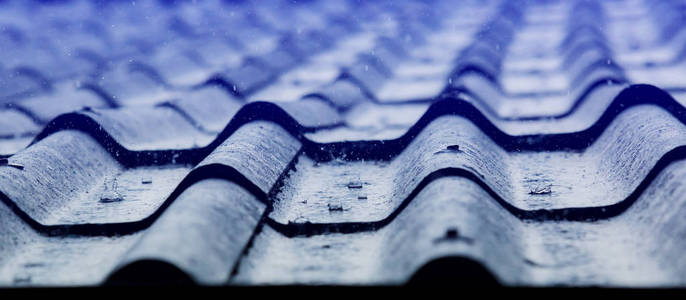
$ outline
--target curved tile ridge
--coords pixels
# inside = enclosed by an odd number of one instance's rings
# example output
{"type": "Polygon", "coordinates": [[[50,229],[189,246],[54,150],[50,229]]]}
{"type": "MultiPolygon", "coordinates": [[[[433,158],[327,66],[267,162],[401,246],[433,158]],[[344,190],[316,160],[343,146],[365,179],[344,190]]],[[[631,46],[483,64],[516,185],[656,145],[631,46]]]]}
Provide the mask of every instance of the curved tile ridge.
{"type": "Polygon", "coordinates": [[[613,204],[599,206],[581,207],[570,207],[550,209],[539,209],[527,210],[516,206],[501,196],[485,182],[483,178],[471,170],[460,168],[443,168],[433,172],[421,180],[411,192],[388,216],[376,221],[360,222],[314,223],[308,221],[300,223],[294,222],[282,223],[272,218],[266,218],[266,223],[279,232],[289,237],[318,235],[332,233],[355,233],[369,231],[375,231],[392,223],[426,186],[439,179],[451,177],[459,177],[468,179],[478,184],[494,201],[511,214],[522,220],[530,220],[542,222],[547,221],[594,221],[616,217],[631,208],[661,172],[672,163],[686,159],[686,146],[681,146],[670,151],[659,160],[635,189],[625,198],[613,204]]]}
{"type": "Polygon", "coordinates": [[[332,119],[323,119],[330,116],[326,114],[305,114],[308,110],[304,110],[295,103],[284,105],[267,102],[252,102],[242,106],[220,133],[207,145],[202,147],[183,149],[159,150],[129,150],[106,130],[106,126],[97,121],[97,113],[75,112],[61,115],[50,122],[29,146],[33,145],[51,135],[57,132],[65,130],[78,130],[91,136],[100,144],[121,164],[125,167],[133,167],[149,165],[180,164],[197,164],[233,134],[238,129],[245,124],[260,120],[274,122],[286,130],[290,135],[299,139],[304,139],[303,134],[317,128],[306,127],[300,124],[323,124],[323,129],[337,124],[329,124],[332,119]],[[294,119],[288,111],[292,113],[301,120],[294,119]]]}
{"type": "Polygon", "coordinates": [[[257,238],[250,252],[242,261],[236,280],[240,282],[279,282],[288,283],[317,278],[339,282],[347,280],[387,284],[404,282],[426,261],[447,253],[468,256],[479,261],[480,255],[488,257],[486,268],[497,266],[506,270],[513,270],[522,260],[515,259],[524,240],[520,234],[521,224],[516,218],[498,207],[493,201],[488,201],[488,195],[472,181],[460,178],[446,178],[427,186],[399,217],[387,226],[371,233],[348,235],[333,235],[305,239],[301,238],[289,239],[271,233],[273,226],[266,227],[262,236],[257,238]],[[291,249],[296,254],[286,262],[274,254],[274,249],[291,249]],[[329,266],[340,266],[336,274],[320,274],[317,270],[327,270],[329,266]],[[449,228],[457,233],[452,239],[442,240],[449,228]],[[345,254],[353,248],[355,252],[355,262],[350,262],[345,254]],[[306,273],[298,272],[297,268],[307,268],[313,271],[306,273]]]}
{"type": "MultiPolygon", "coordinates": [[[[629,108],[643,104],[661,107],[681,122],[686,124],[686,109],[667,93],[654,86],[641,84],[630,86],[621,90],[605,108],[600,116],[584,129],[577,131],[558,133],[511,135],[502,129],[512,123],[499,122],[486,116],[470,102],[457,98],[446,98],[431,105],[421,118],[400,137],[395,139],[376,141],[344,142],[336,142],[324,144],[311,144],[307,141],[303,141],[307,155],[317,161],[329,161],[334,159],[359,160],[390,160],[399,155],[416,136],[435,119],[448,115],[461,116],[471,121],[486,135],[505,151],[510,152],[533,151],[581,151],[594,143],[618,115],[629,108]]],[[[554,123],[542,123],[548,126],[554,126],[554,123]]]]}
{"type": "MultiPolygon", "coordinates": [[[[263,202],[257,201],[253,195],[235,183],[220,179],[206,179],[188,187],[159,219],[144,234],[136,245],[119,261],[118,266],[110,275],[108,281],[114,283],[125,281],[141,283],[161,279],[156,276],[165,276],[164,267],[171,265],[177,267],[185,274],[190,274],[195,283],[208,284],[222,284],[228,280],[231,269],[242,253],[258,223],[266,206],[263,202]],[[143,272],[154,274],[152,278],[136,277],[136,274],[143,272]],[[179,250],[177,245],[192,244],[194,246],[179,250]],[[138,265],[147,260],[155,261],[143,266],[138,265]],[[198,260],[197,254],[202,254],[203,258],[198,260]],[[178,249],[177,251],[169,251],[169,249],[178,249]]],[[[167,281],[171,278],[161,278],[167,281]]]]}
{"type": "MultiPolygon", "coordinates": [[[[279,105],[268,102],[253,102],[243,106],[220,133],[207,146],[189,149],[132,151],[126,148],[100,125],[91,114],[73,113],[62,115],[51,121],[32,143],[33,144],[58,131],[72,129],[87,133],[102,145],[119,162],[126,167],[167,164],[196,164],[210,153],[242,125],[255,120],[271,121],[278,124],[304,145],[304,150],[309,156],[317,161],[329,161],[335,159],[358,160],[389,160],[401,153],[424,128],[437,118],[448,115],[462,116],[472,122],[498,145],[508,152],[531,151],[580,151],[592,144],[621,112],[636,105],[646,104],[658,106],[666,110],[680,121],[686,124],[686,109],[667,93],[656,87],[649,85],[632,85],[622,90],[605,109],[601,116],[589,126],[579,131],[562,133],[511,135],[500,128],[509,124],[491,120],[471,103],[459,98],[448,98],[435,102],[413,126],[399,138],[389,140],[369,141],[351,141],[327,143],[318,143],[307,139],[304,135],[307,131],[300,121],[295,119],[279,105]]],[[[317,114],[299,114],[300,118],[318,118],[317,114]]],[[[310,119],[309,124],[324,123],[328,120],[316,122],[310,119]]]]}
{"type": "MultiPolygon", "coordinates": [[[[568,24],[568,32],[560,50],[565,62],[552,72],[562,72],[568,75],[571,87],[581,87],[586,88],[585,82],[588,73],[600,69],[604,69],[610,72],[611,79],[626,82],[623,69],[614,63],[611,52],[605,44],[605,38],[600,35],[581,33],[577,30],[579,26],[596,28],[603,24],[595,24],[599,21],[593,17],[584,16],[578,17],[573,11],[571,17],[575,22],[568,24]]],[[[497,78],[501,71],[500,68],[502,63],[494,64],[498,57],[497,53],[491,53],[490,58],[485,55],[489,51],[480,51],[460,62],[452,72],[450,82],[456,83],[461,76],[468,74],[478,74],[491,84],[493,89],[499,93],[503,93],[503,89],[497,78]]],[[[531,96],[529,93],[505,95],[505,97],[531,96]]],[[[492,52],[492,47],[484,49],[492,52]]],[[[558,93],[563,95],[565,91],[558,93]]],[[[449,90],[450,86],[445,89],[449,90]]]]}
{"type": "MultiPolygon", "coordinates": [[[[244,57],[239,65],[235,67],[210,73],[210,77],[194,86],[216,85],[221,87],[238,98],[244,99],[269,85],[287,71],[308,60],[310,56],[330,50],[336,45],[333,41],[322,43],[321,31],[313,31],[309,34],[297,34],[297,38],[302,40],[299,42],[314,42],[319,46],[310,45],[304,48],[293,40],[295,36],[288,36],[284,37],[277,47],[270,52],[259,56],[252,56],[244,57]]],[[[358,31],[354,28],[350,28],[350,31],[344,31],[343,37],[358,31]]]]}
{"type": "Polygon", "coordinates": [[[552,285],[562,283],[617,285],[667,285],[685,281],[680,275],[686,267],[681,259],[684,241],[673,237],[682,235],[686,229],[682,221],[685,205],[685,187],[682,183],[686,162],[682,161],[671,166],[669,171],[663,172],[634,205],[623,214],[612,219],[600,222],[523,222],[505,210],[473,181],[459,177],[444,178],[431,183],[417,195],[416,199],[390,224],[374,232],[347,235],[335,234],[311,238],[290,238],[282,236],[268,225],[255,240],[250,252],[243,259],[233,282],[262,282],[295,283],[318,279],[326,283],[355,282],[403,283],[426,262],[448,255],[464,256],[477,261],[503,284],[532,285],[552,285]],[[277,253],[288,248],[294,255],[282,256],[277,253]],[[337,273],[326,272],[335,265],[337,273]],[[355,253],[354,260],[350,259],[349,253],[355,253]]]}
{"type": "Polygon", "coordinates": [[[450,79],[448,85],[439,93],[433,97],[398,101],[380,101],[359,89],[356,90],[346,85],[353,85],[353,79],[347,78],[340,78],[328,87],[333,91],[322,91],[305,94],[302,99],[314,98],[322,100],[342,111],[348,110],[352,106],[350,102],[359,103],[363,101],[385,106],[393,106],[407,104],[431,104],[444,98],[453,98],[462,93],[479,104],[481,109],[496,119],[508,121],[527,121],[553,119],[561,119],[569,116],[580,110],[588,97],[598,90],[609,86],[628,85],[629,83],[624,76],[619,75],[602,65],[597,66],[587,73],[592,75],[583,78],[567,95],[562,91],[555,94],[505,94],[499,85],[490,81],[488,73],[477,66],[471,64],[461,69],[454,79],[450,79]],[[531,115],[523,116],[503,116],[498,110],[503,102],[519,100],[529,98],[536,98],[537,96],[550,97],[560,97],[566,100],[559,105],[567,108],[563,111],[550,113],[546,112],[536,112],[531,115]],[[341,97],[341,93],[347,97],[341,97]],[[347,99],[355,99],[351,101],[347,99]]]}
{"type": "MultiPolygon", "coordinates": [[[[127,234],[149,227],[184,191],[197,182],[212,178],[224,179],[238,185],[262,202],[266,202],[266,195],[276,183],[284,171],[289,168],[292,159],[297,156],[301,144],[277,124],[266,122],[253,122],[244,126],[218,147],[184,178],[164,201],[150,214],[140,220],[108,223],[92,223],[62,224],[51,222],[50,214],[53,209],[58,209],[75,191],[73,180],[87,182],[92,177],[97,177],[109,168],[116,168],[117,163],[112,159],[98,163],[76,158],[72,155],[71,160],[65,160],[64,164],[85,164],[94,170],[78,178],[71,176],[56,179],[41,173],[35,174],[34,168],[23,170],[3,169],[2,177],[16,177],[15,180],[4,180],[0,199],[16,214],[35,230],[46,235],[67,235],[72,234],[89,236],[127,234]],[[35,189],[30,198],[21,197],[27,189],[35,189]],[[55,180],[70,181],[60,183],[55,180]]],[[[105,153],[104,149],[98,149],[97,143],[93,142],[89,151],[99,151],[105,153]]],[[[68,143],[69,147],[76,148],[63,150],[79,150],[79,143],[68,143]]],[[[42,159],[51,160],[50,153],[42,159]]],[[[35,147],[48,147],[39,143],[35,147]]],[[[67,151],[67,153],[79,153],[79,151],[67,151]]],[[[102,157],[96,153],[95,160],[102,157]]],[[[83,183],[85,189],[88,189],[87,183],[83,183]]],[[[58,151],[51,155],[61,155],[58,151]]],[[[77,184],[76,189],[81,188],[81,184],[77,184]]],[[[78,141],[80,137],[73,137],[78,141]]],[[[19,156],[18,160],[23,162],[19,156]]]]}
{"type": "MultiPolygon", "coordinates": [[[[471,71],[461,75],[461,82],[445,88],[436,98],[440,99],[455,97],[455,95],[463,94],[477,103],[482,110],[486,112],[495,119],[506,121],[531,121],[557,119],[562,119],[570,116],[581,109],[582,105],[587,102],[587,98],[594,94],[596,91],[606,87],[628,86],[629,82],[623,77],[607,71],[602,67],[590,73],[581,83],[571,90],[569,96],[564,96],[566,102],[559,105],[567,108],[563,111],[551,113],[545,113],[537,112],[530,115],[522,116],[503,116],[497,109],[506,101],[517,101],[511,100],[512,95],[503,94],[495,85],[480,78],[469,78],[469,76],[481,76],[480,74],[471,71]]],[[[425,99],[417,102],[425,102],[434,101],[437,99],[425,99]]],[[[536,95],[527,95],[534,97],[536,95]]],[[[554,97],[555,95],[546,95],[554,97]]]]}
{"type": "MultiPolygon", "coordinates": [[[[601,36],[584,34],[580,34],[576,28],[580,26],[590,26],[597,28],[601,24],[594,24],[599,20],[583,15],[580,17],[574,15],[578,13],[572,12],[571,17],[575,22],[568,24],[563,46],[560,50],[560,55],[564,58],[564,62],[557,71],[566,72],[570,77],[574,83],[589,70],[595,67],[594,62],[602,61],[603,63],[610,59],[611,53],[605,44],[605,39],[601,36]],[[589,38],[595,41],[594,43],[586,43],[589,38]]],[[[490,47],[482,45],[484,47],[475,47],[480,50],[467,53],[453,71],[453,79],[466,72],[476,72],[481,74],[490,82],[499,85],[497,78],[501,71],[504,53],[493,51],[494,47],[490,47]]],[[[621,68],[615,65],[611,66],[608,63],[607,67],[611,67],[621,73],[621,68]]],[[[512,27],[506,27],[500,30],[507,32],[512,27]]],[[[508,38],[512,38],[511,32],[508,38]]],[[[571,86],[576,86],[576,84],[571,84],[571,86]]]]}
{"type": "Polygon", "coordinates": [[[344,72],[328,87],[337,91],[320,91],[306,94],[301,98],[319,98],[335,106],[340,110],[346,110],[351,106],[351,102],[367,101],[381,105],[388,105],[430,103],[442,98],[451,97],[457,92],[466,93],[484,105],[483,109],[499,119],[508,120],[538,120],[550,118],[563,118],[577,111],[580,105],[585,102],[585,98],[595,90],[604,86],[621,85],[629,83],[621,67],[615,64],[610,56],[598,53],[594,48],[584,49],[580,55],[572,60],[576,69],[568,72],[574,72],[571,91],[560,91],[556,93],[543,93],[507,94],[497,79],[499,72],[497,67],[491,65],[495,57],[486,57],[493,48],[482,46],[483,40],[465,49],[483,48],[484,52],[473,50],[459,61],[457,65],[448,77],[448,83],[441,92],[432,97],[426,98],[411,99],[402,101],[380,101],[370,92],[354,77],[344,72]],[[502,102],[509,98],[529,98],[537,96],[550,97],[560,96],[569,99],[569,103],[562,103],[563,107],[568,106],[566,111],[551,114],[543,112],[531,116],[515,117],[500,116],[497,110],[502,102]],[[340,86],[346,83],[355,86],[356,90],[352,90],[346,86],[340,86]],[[478,76],[477,81],[468,79],[474,76],[478,76]]]}
{"type": "Polygon", "coordinates": [[[664,284],[674,284],[685,279],[672,275],[682,273],[686,266],[683,262],[674,263],[674,259],[681,256],[684,241],[675,241],[674,236],[683,233],[686,228],[681,222],[684,210],[684,188],[679,179],[683,178],[685,161],[680,161],[658,176],[637,202],[622,214],[606,222],[584,223],[522,223],[500,208],[487,193],[468,180],[453,178],[434,182],[418,195],[415,202],[390,225],[383,230],[390,233],[385,244],[390,249],[406,249],[386,258],[388,265],[403,266],[411,265],[420,266],[423,260],[446,255],[439,247],[453,244],[454,254],[461,253],[478,261],[504,283],[537,285],[568,281],[562,278],[578,273],[565,273],[563,268],[573,266],[598,274],[582,280],[583,284],[591,284],[595,280],[607,280],[614,285],[621,285],[630,282],[660,282],[664,284]],[[543,246],[546,242],[556,243],[574,240],[573,255],[558,255],[543,246]],[[638,270],[648,268],[655,271],[644,275],[633,272],[619,271],[615,268],[595,268],[591,266],[615,265],[621,261],[621,265],[631,264],[638,270]],[[442,240],[449,228],[457,228],[459,239],[442,240]],[[555,272],[556,276],[535,276],[542,272],[555,272]],[[407,256],[407,253],[424,253],[418,257],[407,256]]]}
{"type": "Polygon", "coordinates": [[[227,282],[233,268],[261,228],[259,224],[269,206],[266,202],[268,194],[275,193],[288,170],[292,169],[294,161],[289,159],[297,156],[297,141],[289,137],[279,126],[269,123],[247,124],[264,130],[258,139],[263,143],[254,143],[254,133],[241,137],[232,136],[233,141],[214,152],[198,168],[201,176],[192,179],[187,187],[178,189],[178,197],[165,213],[145,233],[138,244],[134,245],[110,274],[106,284],[114,284],[141,279],[145,282],[150,282],[151,278],[142,278],[138,275],[141,271],[159,276],[164,283],[180,278],[188,278],[195,283],[219,285],[227,282]],[[232,165],[248,176],[248,183],[225,178],[223,174],[234,168],[226,164],[232,165]],[[189,239],[193,239],[193,248],[186,251],[168,252],[169,248],[181,242],[188,243],[189,239]],[[276,143],[279,151],[264,155],[254,148],[273,148],[273,136],[278,136],[276,143]],[[165,274],[171,265],[175,270],[169,279],[165,274]],[[205,253],[205,259],[198,260],[197,253],[205,253]]]}
{"type": "MultiPolygon", "coordinates": [[[[645,85],[635,85],[624,90],[616,97],[597,121],[587,129],[576,132],[559,134],[511,136],[500,129],[469,102],[458,99],[446,99],[433,104],[417,123],[409,129],[407,133],[398,139],[382,141],[344,142],[325,144],[316,143],[302,137],[304,131],[298,121],[289,116],[282,108],[272,103],[255,102],[244,106],[218,136],[207,146],[195,149],[151,151],[131,151],[125,148],[89,115],[75,113],[63,115],[52,121],[35,140],[34,143],[57,131],[69,129],[76,129],[92,136],[119,162],[126,167],[175,163],[182,164],[196,164],[242,125],[253,120],[268,120],[279,124],[304,144],[306,153],[317,161],[327,161],[338,158],[353,160],[389,160],[396,156],[433,120],[444,115],[458,115],[469,119],[493,140],[507,151],[546,150],[581,150],[593,143],[615,117],[622,111],[632,106],[642,104],[652,104],[662,107],[683,122],[683,107],[674,100],[669,95],[654,87],[645,85]]],[[[318,115],[302,116],[312,118],[318,115]]]]}
{"type": "Polygon", "coordinates": [[[632,109],[621,114],[597,141],[581,153],[557,152],[544,152],[508,153],[497,147],[475,126],[462,118],[443,118],[436,120],[424,131],[416,136],[404,152],[387,164],[365,162],[331,163],[313,163],[307,160],[295,166],[298,171],[290,175],[286,187],[274,200],[275,211],[270,215],[269,223],[290,235],[310,234],[330,232],[353,232],[374,230],[388,224],[429,183],[442,177],[463,177],[476,182],[507,210],[521,219],[538,220],[562,220],[581,221],[611,218],[620,214],[633,204],[658,175],[671,164],[686,159],[686,126],[659,107],[644,106],[632,109]],[[335,199],[341,213],[323,214],[330,202],[326,199],[335,199]],[[321,178],[321,174],[330,174],[331,180],[320,182],[313,178],[321,178]],[[350,173],[357,176],[342,176],[350,173]]]}
{"type": "MultiPolygon", "coordinates": [[[[348,232],[372,230],[388,222],[408,203],[412,201],[413,195],[421,191],[422,187],[436,178],[451,176],[465,177],[475,181],[485,189],[511,213],[523,219],[548,220],[581,220],[607,218],[615,216],[628,208],[658,174],[671,163],[684,158],[684,146],[679,146],[669,151],[658,160],[655,165],[627,198],[616,203],[602,206],[576,207],[568,207],[556,209],[524,209],[505,200],[501,195],[502,188],[486,182],[483,176],[473,167],[468,169],[462,167],[436,168],[413,178],[423,178],[422,182],[418,183],[396,210],[387,219],[376,222],[354,222],[331,224],[281,224],[273,220],[267,221],[286,235],[313,234],[333,231],[348,232]]],[[[246,161],[233,159],[220,159],[219,163],[214,163],[215,157],[222,158],[224,150],[218,149],[200,163],[198,167],[185,178],[153,214],[140,221],[100,224],[46,225],[35,220],[15,203],[12,197],[2,194],[2,200],[33,227],[45,233],[62,235],[66,232],[74,234],[97,235],[133,232],[148,227],[177,196],[192,184],[206,178],[223,178],[237,183],[270,205],[265,196],[267,190],[276,184],[276,180],[265,182],[263,178],[273,178],[277,175],[256,175],[254,170],[263,170],[260,172],[278,172],[287,168],[274,168],[272,163],[264,167],[246,165],[246,161]]],[[[273,153],[275,149],[282,150],[287,148],[280,147],[270,147],[251,152],[266,153],[273,153]]],[[[284,133],[277,136],[288,136],[295,144],[302,145],[284,129],[280,129],[284,133]]],[[[283,156],[279,161],[291,159],[297,155],[293,150],[290,156],[283,156]]],[[[500,172],[498,168],[484,168],[481,172],[500,172]]],[[[612,147],[612,142],[596,146],[601,148],[605,146],[612,147]]],[[[265,123],[272,127],[283,128],[277,124],[265,123]]],[[[408,188],[412,188],[413,184],[401,184],[408,188]]],[[[675,114],[673,108],[668,112],[675,114]]],[[[642,147],[633,147],[640,150],[642,147]]],[[[260,123],[247,125],[253,126],[260,123]]]]}
{"type": "MultiPolygon", "coordinates": [[[[403,34],[400,39],[387,37],[377,42],[375,51],[370,54],[358,55],[356,62],[343,68],[334,81],[302,96],[303,99],[311,97],[322,99],[335,106],[342,111],[349,109],[352,104],[362,101],[370,101],[381,104],[404,104],[433,102],[436,97],[432,97],[424,99],[411,99],[389,103],[381,100],[377,97],[381,86],[392,78],[394,67],[394,62],[403,58],[409,58],[405,52],[399,44],[403,44],[403,34]]],[[[489,56],[479,61],[486,67],[491,64],[493,60],[502,60],[502,55],[493,53],[493,47],[505,47],[512,39],[512,27],[517,25],[521,20],[521,8],[505,3],[477,32],[472,33],[478,38],[467,47],[460,47],[462,53],[458,56],[468,58],[489,56]]],[[[462,59],[456,59],[463,65],[462,59]]],[[[482,75],[487,76],[484,72],[482,75]]]]}

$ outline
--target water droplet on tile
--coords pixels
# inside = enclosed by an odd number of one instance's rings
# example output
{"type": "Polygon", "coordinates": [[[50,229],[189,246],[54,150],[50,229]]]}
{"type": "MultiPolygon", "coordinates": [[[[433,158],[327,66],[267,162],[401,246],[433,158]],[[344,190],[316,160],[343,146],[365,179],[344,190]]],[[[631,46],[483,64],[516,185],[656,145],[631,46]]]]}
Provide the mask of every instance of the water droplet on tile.
{"type": "Polygon", "coordinates": [[[543,185],[541,186],[535,186],[531,188],[529,194],[532,195],[540,195],[551,194],[552,192],[552,188],[551,190],[552,185],[543,185]]]}
{"type": "Polygon", "coordinates": [[[309,223],[309,219],[305,217],[301,216],[298,217],[292,221],[289,221],[289,223],[296,224],[300,224],[309,223]]]}
{"type": "Polygon", "coordinates": [[[334,202],[336,203],[331,203],[327,204],[329,212],[341,212],[346,210],[341,202],[334,202]]]}
{"type": "Polygon", "coordinates": [[[452,145],[448,145],[445,149],[435,152],[434,154],[451,153],[461,153],[462,151],[460,148],[460,146],[456,144],[452,145]]]}
{"type": "Polygon", "coordinates": [[[123,199],[120,194],[119,194],[115,192],[111,192],[107,193],[103,193],[101,196],[100,201],[102,203],[108,203],[119,202],[123,201],[123,199]]]}
{"type": "Polygon", "coordinates": [[[118,202],[123,201],[123,197],[118,191],[118,184],[116,178],[107,178],[104,182],[104,187],[100,197],[100,203],[107,203],[118,202]]]}
{"type": "Polygon", "coordinates": [[[357,182],[351,182],[349,183],[348,183],[347,187],[350,189],[361,189],[363,187],[362,184],[363,183],[357,182]]]}

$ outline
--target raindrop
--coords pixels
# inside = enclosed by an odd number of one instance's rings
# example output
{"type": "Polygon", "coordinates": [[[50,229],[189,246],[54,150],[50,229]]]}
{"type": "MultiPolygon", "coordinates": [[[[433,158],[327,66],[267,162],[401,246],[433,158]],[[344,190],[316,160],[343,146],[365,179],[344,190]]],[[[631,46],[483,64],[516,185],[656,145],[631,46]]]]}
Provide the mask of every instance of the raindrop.
{"type": "Polygon", "coordinates": [[[294,224],[301,224],[308,223],[310,222],[308,218],[301,216],[300,216],[296,218],[292,221],[289,221],[289,223],[294,224]]]}
{"type": "Polygon", "coordinates": [[[340,202],[336,203],[331,203],[327,204],[329,212],[341,212],[345,210],[343,206],[340,202]]]}
{"type": "Polygon", "coordinates": [[[362,184],[363,183],[357,182],[351,182],[349,183],[348,183],[347,187],[350,189],[361,189],[363,187],[362,184]]]}
{"type": "Polygon", "coordinates": [[[459,145],[455,144],[453,145],[449,145],[443,150],[438,151],[433,154],[453,153],[462,153],[463,151],[461,150],[459,145]]]}
{"type": "Polygon", "coordinates": [[[117,191],[118,185],[116,178],[107,178],[104,182],[104,188],[100,198],[100,203],[108,203],[124,201],[122,195],[117,191]]]}
{"type": "Polygon", "coordinates": [[[551,185],[546,185],[544,186],[536,186],[532,188],[530,188],[530,190],[529,194],[532,195],[540,195],[551,194],[552,192],[551,185]]]}

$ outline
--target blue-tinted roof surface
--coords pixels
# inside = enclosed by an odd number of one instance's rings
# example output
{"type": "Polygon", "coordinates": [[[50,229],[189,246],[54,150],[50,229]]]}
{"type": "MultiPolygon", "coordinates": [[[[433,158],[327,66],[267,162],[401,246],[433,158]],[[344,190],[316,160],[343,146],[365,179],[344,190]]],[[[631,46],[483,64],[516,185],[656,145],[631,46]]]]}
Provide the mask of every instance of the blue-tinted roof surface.
{"type": "Polygon", "coordinates": [[[0,287],[95,286],[114,284],[192,283],[204,285],[398,285],[407,283],[494,284],[521,286],[686,287],[686,119],[686,11],[683,1],[641,0],[582,1],[176,1],[1,1],[0,3],[0,287]]]}

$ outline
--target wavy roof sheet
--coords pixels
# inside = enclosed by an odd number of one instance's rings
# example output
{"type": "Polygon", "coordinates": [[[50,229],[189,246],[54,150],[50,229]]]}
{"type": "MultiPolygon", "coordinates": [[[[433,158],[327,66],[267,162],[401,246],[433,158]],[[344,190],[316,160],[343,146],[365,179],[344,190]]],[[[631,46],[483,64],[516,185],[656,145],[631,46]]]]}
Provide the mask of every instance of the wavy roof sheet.
{"type": "Polygon", "coordinates": [[[214,285],[306,284],[363,285],[449,282],[530,286],[683,287],[686,283],[686,222],[686,107],[684,4],[679,1],[402,1],[314,1],[303,3],[275,0],[178,2],[0,1],[0,220],[0,286],[93,286],[114,284],[191,283],[214,285]]]}

